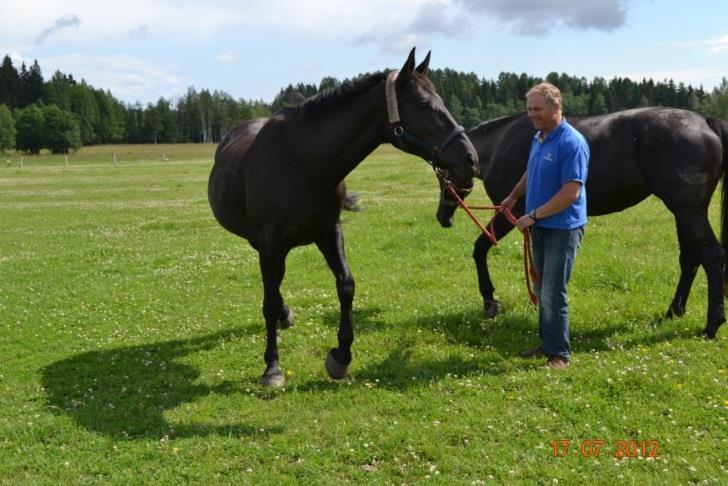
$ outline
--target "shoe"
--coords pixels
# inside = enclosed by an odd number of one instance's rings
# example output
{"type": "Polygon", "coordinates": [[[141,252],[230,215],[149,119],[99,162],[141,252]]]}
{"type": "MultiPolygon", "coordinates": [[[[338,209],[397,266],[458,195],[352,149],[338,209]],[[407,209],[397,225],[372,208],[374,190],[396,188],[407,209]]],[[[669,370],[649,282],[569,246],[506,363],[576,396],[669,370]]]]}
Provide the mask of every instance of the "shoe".
{"type": "Polygon", "coordinates": [[[521,357],[528,358],[534,357],[545,356],[545,355],[540,345],[538,346],[533,348],[520,351],[519,354],[521,357]]]}
{"type": "Polygon", "coordinates": [[[544,367],[550,369],[565,369],[569,367],[569,361],[561,356],[549,356],[546,363],[544,367]]]}

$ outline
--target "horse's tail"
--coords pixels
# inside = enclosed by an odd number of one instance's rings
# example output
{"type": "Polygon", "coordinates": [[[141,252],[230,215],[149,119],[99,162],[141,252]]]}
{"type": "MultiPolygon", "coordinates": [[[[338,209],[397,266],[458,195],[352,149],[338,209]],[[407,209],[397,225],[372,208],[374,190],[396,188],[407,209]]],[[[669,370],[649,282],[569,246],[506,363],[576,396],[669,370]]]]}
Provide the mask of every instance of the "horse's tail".
{"type": "MultiPolygon", "coordinates": [[[[728,123],[717,118],[710,117],[706,117],[706,121],[710,127],[718,136],[721,142],[722,150],[722,166],[723,172],[721,194],[721,245],[728,256],[728,197],[726,196],[728,192],[728,123]]],[[[728,283],[728,258],[726,258],[726,263],[724,263],[724,290],[728,289],[726,286],[728,283]]]]}

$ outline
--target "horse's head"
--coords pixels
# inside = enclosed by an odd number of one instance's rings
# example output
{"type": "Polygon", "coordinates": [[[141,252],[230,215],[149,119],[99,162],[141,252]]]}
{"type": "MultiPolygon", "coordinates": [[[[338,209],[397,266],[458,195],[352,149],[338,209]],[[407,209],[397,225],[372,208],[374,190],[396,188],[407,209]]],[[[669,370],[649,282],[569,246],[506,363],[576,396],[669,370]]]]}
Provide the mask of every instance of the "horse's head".
{"type": "MultiPolygon", "coordinates": [[[[437,177],[440,187],[440,197],[436,215],[438,221],[442,227],[448,228],[452,226],[455,212],[458,206],[458,203],[453,195],[448,188],[448,184],[440,177],[437,177]]],[[[459,198],[463,200],[471,193],[472,186],[468,187],[453,187],[459,198]]]]}
{"type": "Polygon", "coordinates": [[[434,85],[427,77],[430,53],[420,65],[415,68],[414,47],[403,67],[396,75],[390,74],[387,81],[387,98],[391,143],[404,151],[418,155],[431,163],[440,177],[445,179],[458,188],[472,188],[472,179],[477,171],[477,153],[464,130],[454,119],[437,93],[434,85]]]}

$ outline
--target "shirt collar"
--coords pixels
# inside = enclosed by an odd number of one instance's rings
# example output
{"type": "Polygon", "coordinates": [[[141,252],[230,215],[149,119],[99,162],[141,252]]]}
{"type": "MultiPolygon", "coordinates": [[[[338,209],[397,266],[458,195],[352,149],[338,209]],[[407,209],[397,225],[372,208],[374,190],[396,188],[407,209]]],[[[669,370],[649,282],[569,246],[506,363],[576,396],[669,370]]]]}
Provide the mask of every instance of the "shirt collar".
{"type": "Polygon", "coordinates": [[[545,141],[552,138],[557,134],[564,130],[567,123],[566,117],[562,117],[561,122],[550,132],[548,136],[544,139],[540,130],[534,136],[537,141],[542,144],[545,141]]]}

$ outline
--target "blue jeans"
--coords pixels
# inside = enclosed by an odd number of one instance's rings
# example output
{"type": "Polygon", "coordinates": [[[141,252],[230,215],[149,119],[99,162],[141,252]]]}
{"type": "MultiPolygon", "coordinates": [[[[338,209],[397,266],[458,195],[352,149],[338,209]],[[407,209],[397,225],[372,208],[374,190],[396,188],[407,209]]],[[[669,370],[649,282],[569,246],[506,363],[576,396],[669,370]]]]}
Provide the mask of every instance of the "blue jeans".
{"type": "Polygon", "coordinates": [[[568,360],[570,351],[568,302],[567,287],[571,274],[577,251],[580,245],[584,231],[584,226],[571,230],[551,229],[532,226],[531,230],[533,259],[538,279],[538,283],[535,287],[539,308],[539,332],[543,353],[549,356],[559,356],[568,360]]]}

